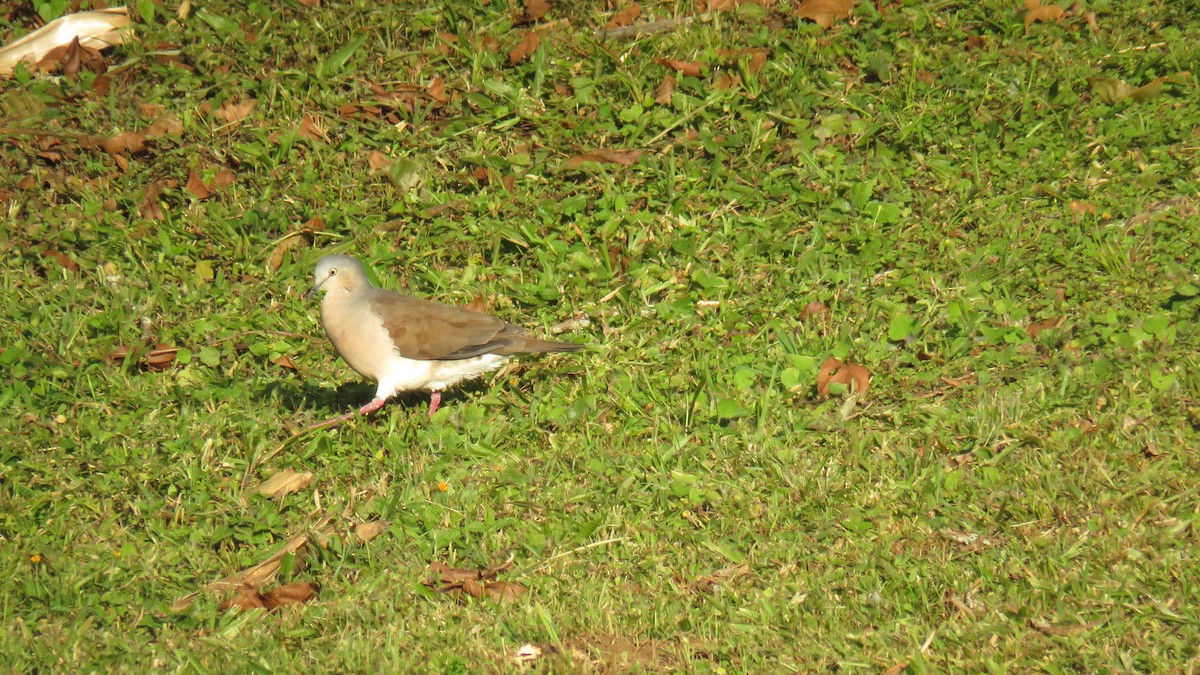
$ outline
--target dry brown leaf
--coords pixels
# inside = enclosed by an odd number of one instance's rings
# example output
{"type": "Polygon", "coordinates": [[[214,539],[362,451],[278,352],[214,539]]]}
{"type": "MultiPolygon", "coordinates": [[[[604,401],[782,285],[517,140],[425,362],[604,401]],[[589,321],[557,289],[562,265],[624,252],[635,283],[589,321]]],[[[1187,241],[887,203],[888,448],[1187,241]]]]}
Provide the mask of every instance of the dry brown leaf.
{"type": "Polygon", "coordinates": [[[674,59],[664,59],[658,59],[658,63],[673,69],[682,75],[686,76],[701,77],[705,64],[698,62],[690,62],[674,59]]]}
{"type": "Polygon", "coordinates": [[[765,65],[769,52],[766,48],[752,48],[748,50],[750,54],[750,58],[747,64],[747,72],[751,74],[758,74],[765,65]]]}
{"type": "Polygon", "coordinates": [[[597,149],[564,160],[562,168],[568,170],[579,170],[590,164],[617,164],[623,166],[629,166],[633,164],[644,154],[644,150],[619,150],[597,149]]]}
{"type": "Polygon", "coordinates": [[[184,189],[191,194],[197,199],[204,200],[208,198],[210,193],[200,176],[194,172],[189,172],[189,179],[184,189]]]}
{"type": "Polygon", "coordinates": [[[290,469],[283,469],[259,485],[255,490],[258,494],[271,498],[279,498],[300,490],[312,483],[315,477],[312,472],[297,472],[290,469]]]}
{"type": "Polygon", "coordinates": [[[308,582],[295,582],[279,586],[266,593],[262,594],[262,599],[266,609],[270,611],[282,606],[305,603],[309,601],[315,596],[317,589],[316,585],[308,582]]]}
{"type": "Polygon", "coordinates": [[[1032,338],[1036,339],[1042,331],[1055,329],[1062,323],[1062,317],[1057,318],[1053,318],[1031,324],[1027,326],[1026,331],[1032,338]]]}
{"type": "Polygon", "coordinates": [[[720,585],[741,577],[752,573],[750,565],[743,563],[720,569],[709,575],[703,576],[696,580],[696,585],[706,590],[712,590],[712,587],[720,585]]]}
{"type": "Polygon", "coordinates": [[[860,365],[849,362],[844,363],[833,357],[829,357],[821,366],[818,373],[817,386],[819,395],[824,397],[829,395],[829,384],[839,384],[847,386],[850,390],[859,394],[865,394],[869,385],[870,375],[866,368],[860,365]]]}
{"type": "Polygon", "coordinates": [[[101,358],[107,362],[113,364],[123,363],[126,358],[132,350],[128,347],[123,345],[115,348],[101,358]]]}
{"type": "Polygon", "coordinates": [[[379,151],[374,150],[369,153],[367,160],[372,170],[382,172],[386,172],[390,167],[393,161],[386,155],[379,151]]]}
{"type": "Polygon", "coordinates": [[[1034,618],[1029,619],[1029,625],[1036,630],[1046,635],[1053,636],[1070,636],[1086,632],[1101,624],[1099,622],[1076,624],[1052,624],[1042,619],[1034,618]]]}
{"type": "Polygon", "coordinates": [[[169,346],[164,343],[158,343],[146,356],[144,360],[145,365],[148,369],[158,371],[167,370],[174,362],[179,348],[169,346]]]}
{"type": "Polygon", "coordinates": [[[479,580],[481,572],[479,570],[454,568],[440,561],[436,561],[430,564],[429,569],[430,573],[436,577],[436,581],[431,582],[427,581],[427,585],[438,582],[451,584],[460,583],[469,580],[479,580]]]}
{"type": "Polygon", "coordinates": [[[807,321],[814,318],[830,314],[828,306],[819,301],[811,301],[802,308],[799,314],[799,321],[807,321]]]}
{"type": "Polygon", "coordinates": [[[1080,216],[1085,214],[1094,215],[1097,210],[1095,204],[1078,200],[1071,200],[1069,203],[1068,208],[1072,215],[1080,216]]]}
{"type": "Polygon", "coordinates": [[[853,7],[853,0],[802,0],[795,14],[801,18],[810,20],[823,28],[829,28],[836,20],[848,18],[853,7]]]}
{"type": "Polygon", "coordinates": [[[111,156],[137,154],[145,149],[145,136],[144,132],[131,131],[125,131],[104,141],[103,146],[104,150],[111,156]]]}
{"type": "Polygon", "coordinates": [[[297,236],[286,236],[278,242],[266,259],[266,266],[273,272],[278,271],[282,265],[286,252],[297,247],[304,243],[301,237],[297,236]]]}
{"type": "Polygon", "coordinates": [[[297,130],[297,134],[302,137],[321,142],[327,142],[328,138],[326,133],[312,117],[308,115],[304,115],[297,130]]]}
{"type": "Polygon", "coordinates": [[[539,20],[547,14],[551,7],[550,3],[546,0],[525,0],[524,4],[525,8],[524,17],[529,22],[535,22],[539,20]]]}
{"type": "Polygon", "coordinates": [[[605,27],[609,29],[618,28],[631,25],[641,16],[641,7],[637,2],[633,2],[615,14],[612,17],[605,27]]]}
{"type": "Polygon", "coordinates": [[[503,603],[511,602],[523,596],[529,589],[524,585],[516,582],[494,581],[485,584],[484,589],[489,599],[503,603]]]}
{"type": "Polygon", "coordinates": [[[16,185],[18,189],[26,191],[31,190],[37,187],[38,181],[31,175],[26,175],[19,180],[16,185]]]}
{"type": "Polygon", "coordinates": [[[46,61],[48,56],[57,49],[60,55],[51,62],[57,63],[72,42],[78,42],[81,47],[94,51],[119,44],[126,40],[126,31],[130,23],[126,7],[108,9],[71,14],[52,21],[41,28],[0,48],[0,76],[10,75],[20,61],[38,65],[46,61]]]}
{"type": "Polygon", "coordinates": [[[257,589],[248,584],[238,589],[236,593],[225,601],[220,604],[219,609],[225,611],[232,608],[236,608],[245,611],[253,609],[266,609],[266,605],[262,596],[257,589]]]}
{"type": "Polygon", "coordinates": [[[41,252],[41,256],[52,259],[59,264],[59,266],[72,272],[78,271],[79,267],[77,263],[67,254],[55,249],[48,249],[41,252]]]}
{"type": "Polygon", "coordinates": [[[273,580],[280,568],[282,560],[289,555],[301,556],[310,539],[333,536],[332,518],[326,515],[309,531],[292,537],[279,549],[264,561],[188,594],[175,601],[169,609],[173,612],[180,612],[188,608],[196,596],[205,589],[224,590],[246,586],[257,588],[273,580]]]}
{"type": "Polygon", "coordinates": [[[246,99],[238,101],[231,100],[226,102],[223,106],[215,111],[213,115],[220,120],[224,121],[227,125],[231,125],[241,121],[250,115],[257,105],[256,99],[246,99]]]}
{"type": "Polygon", "coordinates": [[[539,46],[541,41],[536,31],[530,30],[525,33],[517,44],[509,53],[509,59],[511,64],[515,65],[529,58],[532,54],[539,46]]]}
{"type": "Polygon", "coordinates": [[[677,83],[675,77],[669,74],[665,75],[656,92],[655,102],[661,105],[669,105],[672,101],[673,94],[677,83]]]}
{"type": "Polygon", "coordinates": [[[322,218],[314,217],[299,226],[297,230],[290,233],[280,240],[266,259],[267,266],[272,272],[277,271],[281,266],[286,253],[290,250],[299,246],[311,244],[314,238],[313,233],[324,230],[325,224],[322,218]]]}
{"type": "Polygon", "coordinates": [[[730,74],[726,73],[719,76],[713,82],[713,89],[717,91],[724,91],[738,87],[741,83],[741,77],[736,74],[730,74]]]}
{"type": "Polygon", "coordinates": [[[1024,29],[1027,34],[1032,23],[1040,21],[1060,21],[1064,14],[1064,10],[1056,5],[1037,5],[1029,7],[1027,2],[1027,11],[1024,20],[1024,29]]]}
{"type": "Polygon", "coordinates": [[[156,118],[144,132],[145,138],[156,138],[167,134],[174,135],[181,135],[183,132],[183,127],[180,121],[175,117],[171,115],[164,115],[156,118]]]}
{"type": "Polygon", "coordinates": [[[379,520],[361,523],[355,526],[354,534],[359,543],[366,543],[372,540],[387,530],[389,524],[386,521],[379,520]]]}
{"type": "Polygon", "coordinates": [[[432,99],[440,103],[444,103],[449,101],[449,97],[446,93],[445,83],[441,77],[435,77],[426,90],[426,94],[432,99]]]}
{"type": "Polygon", "coordinates": [[[155,181],[147,185],[146,189],[139,207],[140,215],[144,218],[150,220],[161,220],[165,218],[163,210],[159,203],[159,199],[164,187],[161,182],[155,181]]]}
{"type": "Polygon", "coordinates": [[[235,182],[236,176],[232,170],[228,169],[222,169],[215,174],[213,178],[207,186],[210,192],[215,193],[223,191],[235,182]]]}
{"type": "Polygon", "coordinates": [[[455,51],[455,45],[459,43],[459,38],[457,34],[447,31],[439,31],[437,34],[439,41],[436,47],[438,52],[443,56],[447,56],[455,51]]]}
{"type": "Polygon", "coordinates": [[[297,0],[301,5],[307,8],[313,8],[319,4],[320,0],[297,0]]]}
{"type": "Polygon", "coordinates": [[[485,597],[486,593],[485,586],[477,580],[469,579],[464,581],[456,587],[443,592],[448,592],[454,590],[460,590],[474,598],[479,599],[485,597]]]}
{"type": "Polygon", "coordinates": [[[282,354],[271,362],[274,364],[287,369],[298,371],[298,367],[292,358],[286,354],[282,354]]]}

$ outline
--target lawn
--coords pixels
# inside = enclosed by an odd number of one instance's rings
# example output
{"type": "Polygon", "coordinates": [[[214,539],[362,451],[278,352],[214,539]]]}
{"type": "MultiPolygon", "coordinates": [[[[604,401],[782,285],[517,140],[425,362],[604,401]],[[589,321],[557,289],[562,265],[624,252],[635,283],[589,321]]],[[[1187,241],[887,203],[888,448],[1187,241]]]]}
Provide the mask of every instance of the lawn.
{"type": "MultiPolygon", "coordinates": [[[[859,2],[850,16],[813,13],[814,2],[595,2],[172,2],[140,0],[130,8],[135,39],[103,52],[60,55],[0,81],[0,657],[10,671],[336,671],[1067,672],[1200,671],[1200,432],[1200,101],[1194,79],[1200,21],[1186,3],[1099,1],[1026,9],[1018,2],[859,2]],[[374,415],[322,430],[308,427],[367,402],[375,392],[336,357],[307,291],[317,259],[335,251],[363,259],[383,287],[491,312],[540,336],[586,344],[584,351],[526,359],[449,394],[431,419],[423,392],[402,396],[374,415]],[[862,366],[870,386],[826,381],[827,359],[862,366]]],[[[0,44],[23,34],[84,2],[14,2],[0,7],[0,44]]]]}

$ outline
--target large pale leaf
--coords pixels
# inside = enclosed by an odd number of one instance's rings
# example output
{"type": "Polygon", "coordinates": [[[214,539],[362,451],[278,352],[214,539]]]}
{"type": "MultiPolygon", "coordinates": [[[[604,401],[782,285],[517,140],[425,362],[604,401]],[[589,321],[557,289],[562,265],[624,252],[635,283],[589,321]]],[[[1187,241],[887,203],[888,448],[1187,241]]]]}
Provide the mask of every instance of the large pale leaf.
{"type": "Polygon", "coordinates": [[[38,63],[52,50],[57,47],[70,45],[77,37],[81,46],[99,50],[121,43],[127,39],[130,22],[127,7],[116,7],[97,11],[82,12],[62,17],[23,37],[14,41],[0,49],[0,76],[11,75],[17,64],[21,62],[38,63]]]}

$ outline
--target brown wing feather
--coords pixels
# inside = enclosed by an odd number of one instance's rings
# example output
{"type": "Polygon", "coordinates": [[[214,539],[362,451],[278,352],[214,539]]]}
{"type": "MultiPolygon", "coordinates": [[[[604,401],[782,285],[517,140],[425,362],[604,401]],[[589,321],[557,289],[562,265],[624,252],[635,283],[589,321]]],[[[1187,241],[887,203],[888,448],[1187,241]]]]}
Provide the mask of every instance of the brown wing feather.
{"type": "Polygon", "coordinates": [[[376,288],[369,300],[371,309],[380,316],[399,354],[406,358],[418,360],[454,360],[470,358],[484,354],[512,355],[517,353],[572,350],[581,347],[575,344],[540,340],[524,335],[521,328],[484,313],[402,295],[376,288]]]}

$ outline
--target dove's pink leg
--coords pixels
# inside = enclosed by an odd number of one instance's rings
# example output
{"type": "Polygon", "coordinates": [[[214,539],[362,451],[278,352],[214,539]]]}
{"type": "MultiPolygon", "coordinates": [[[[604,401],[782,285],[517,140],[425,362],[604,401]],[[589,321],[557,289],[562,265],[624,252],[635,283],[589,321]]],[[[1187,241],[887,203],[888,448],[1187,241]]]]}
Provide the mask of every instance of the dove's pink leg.
{"type": "Polygon", "coordinates": [[[386,403],[387,398],[377,397],[357,410],[353,410],[342,415],[317,424],[309,429],[314,429],[337,425],[350,419],[357,415],[366,415],[379,409],[386,403]]]}
{"type": "Polygon", "coordinates": [[[441,397],[440,391],[433,391],[431,394],[428,416],[432,417],[440,405],[441,397]]]}

